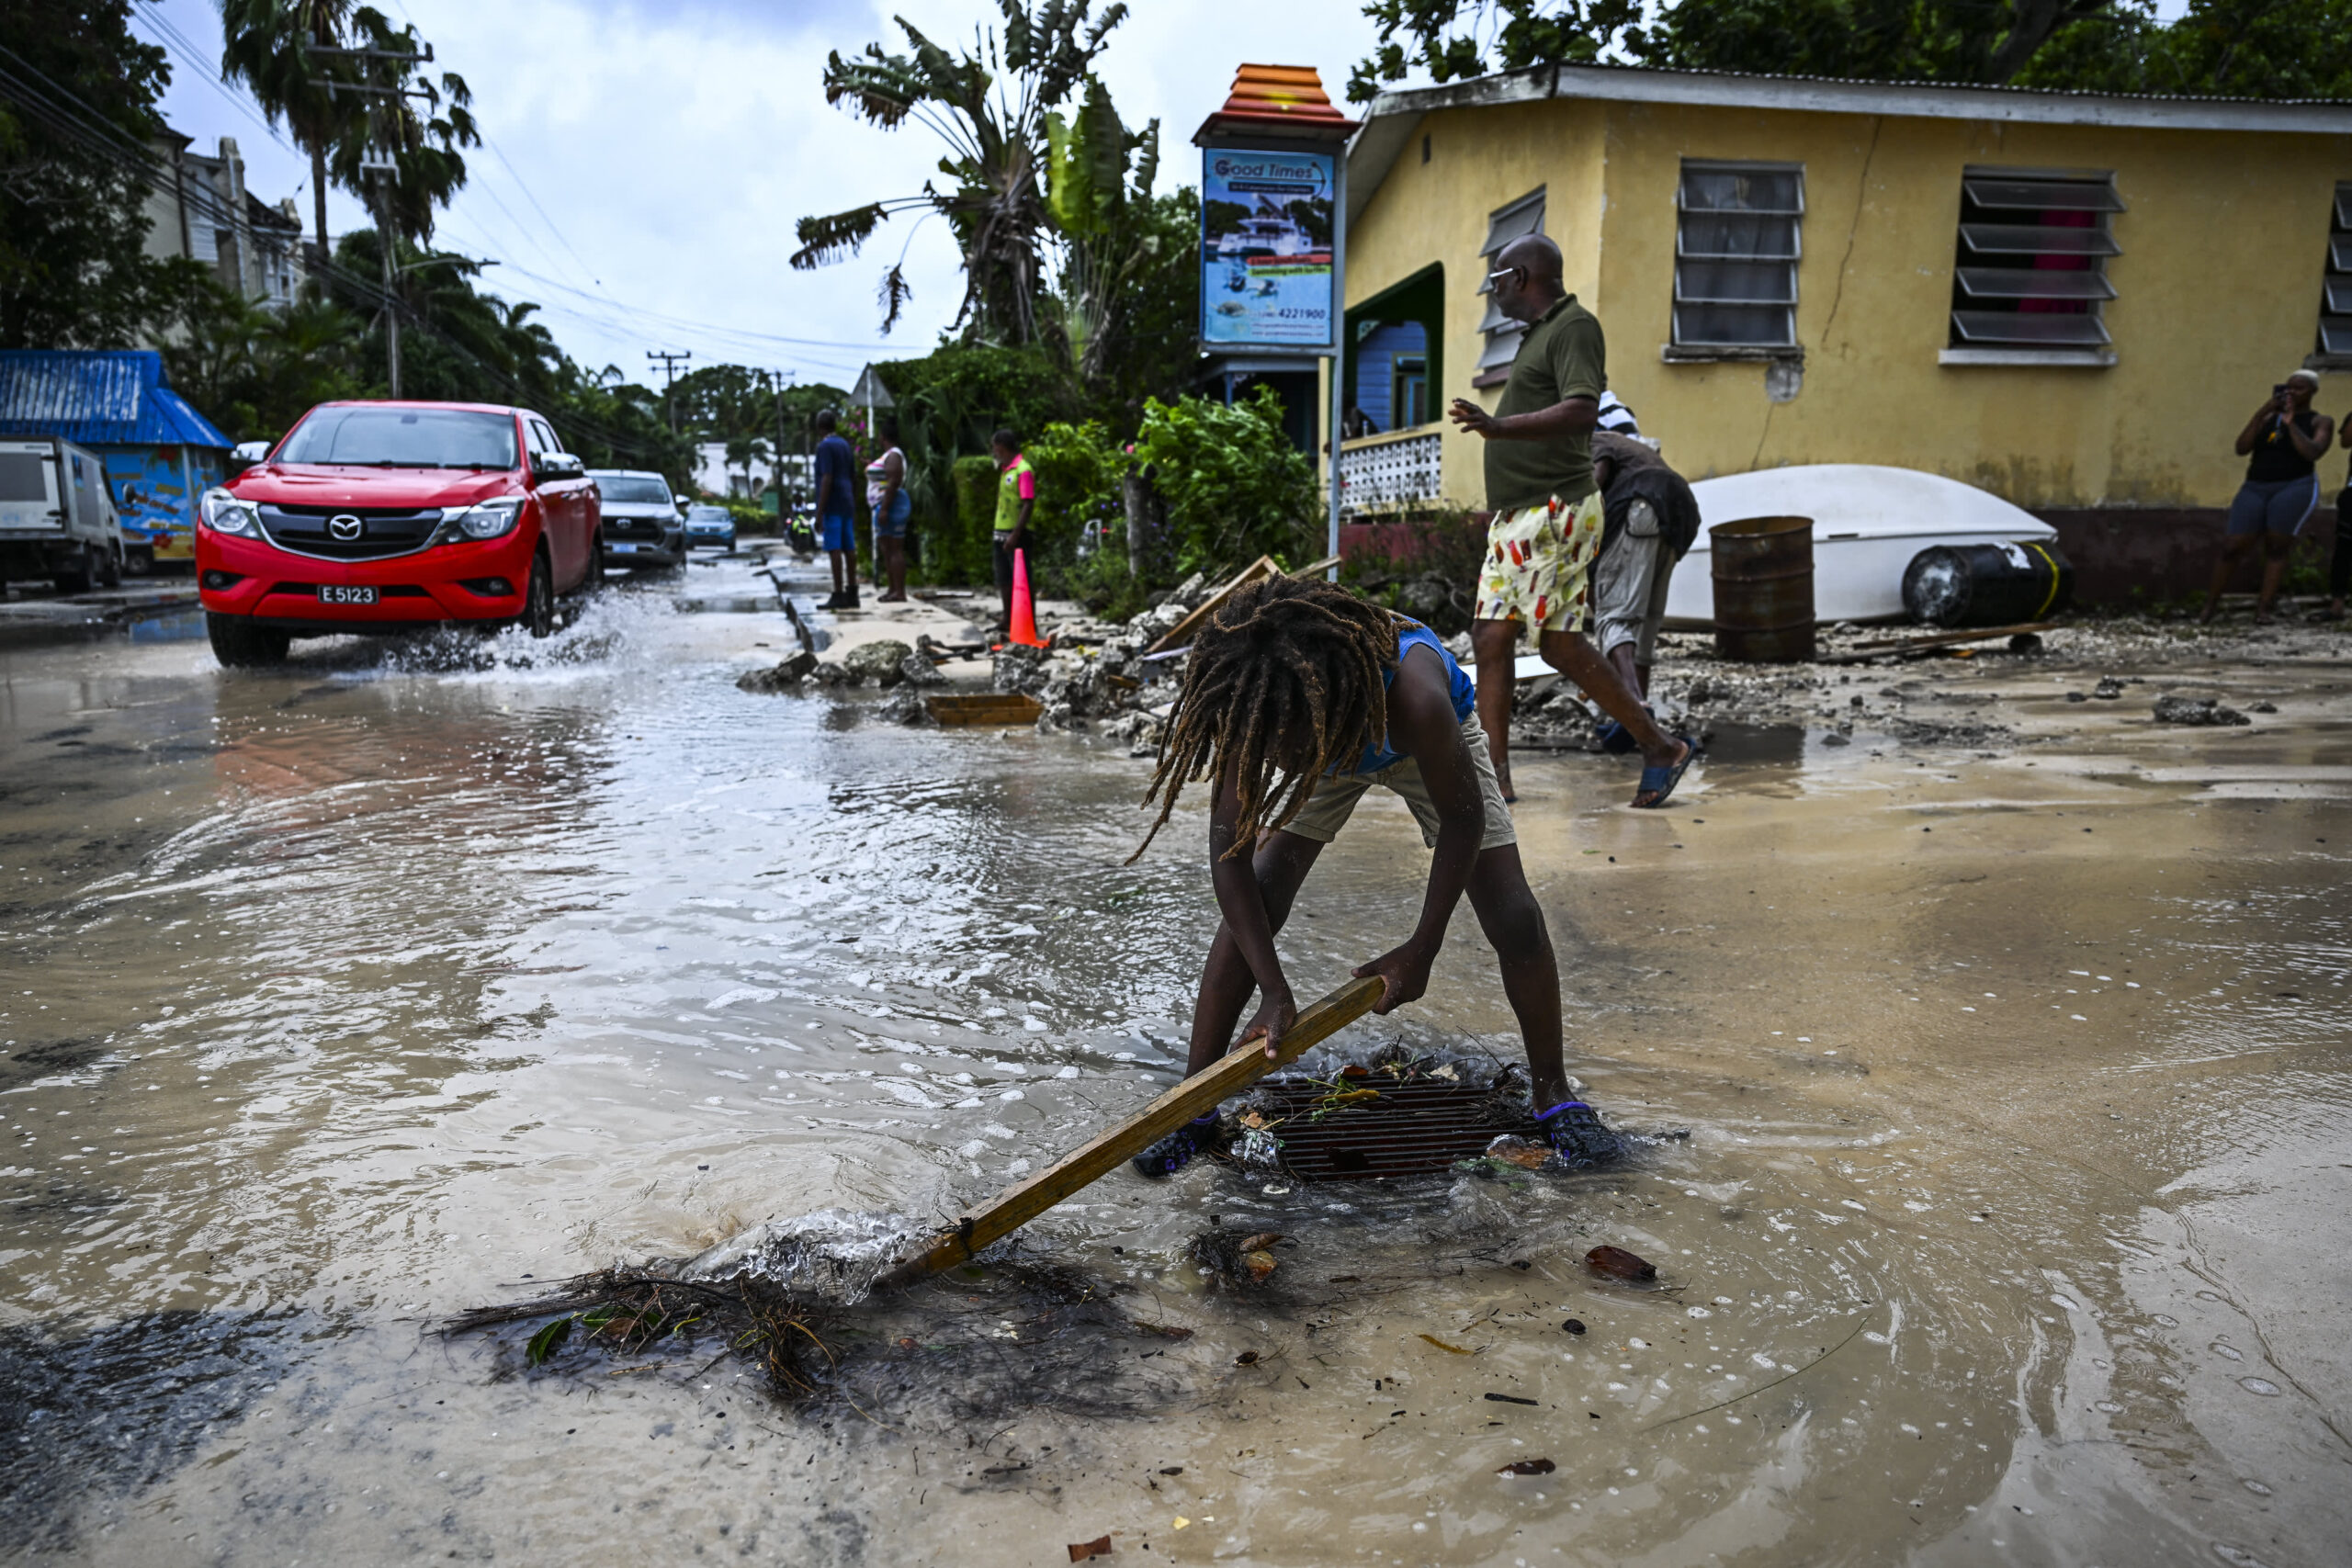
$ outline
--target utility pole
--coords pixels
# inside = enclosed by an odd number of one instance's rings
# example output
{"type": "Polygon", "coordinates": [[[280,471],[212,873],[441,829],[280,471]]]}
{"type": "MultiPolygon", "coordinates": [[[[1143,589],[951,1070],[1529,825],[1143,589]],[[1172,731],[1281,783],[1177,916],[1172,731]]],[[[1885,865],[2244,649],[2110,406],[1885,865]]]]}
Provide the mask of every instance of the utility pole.
{"type": "Polygon", "coordinates": [[[648,359],[662,361],[665,369],[665,404],[668,410],[673,435],[677,433],[677,421],[673,399],[671,395],[671,389],[674,382],[677,364],[693,358],[690,351],[647,351],[648,359]]]}
{"type": "MultiPolygon", "coordinates": [[[[786,525],[786,498],[783,482],[786,458],[786,406],[785,395],[789,380],[796,373],[775,368],[771,372],[775,396],[776,428],[777,432],[775,464],[780,532],[786,525]]],[[[798,468],[796,463],[793,499],[797,500],[798,468]]]]}
{"type": "MultiPolygon", "coordinates": [[[[379,140],[378,106],[371,101],[367,113],[371,146],[362,149],[359,168],[369,178],[379,243],[390,396],[395,400],[401,396],[401,352],[393,236],[391,224],[392,186],[398,168],[394,149],[401,143],[398,101],[409,95],[403,83],[409,68],[435,59],[429,42],[421,53],[358,48],[332,47],[314,42],[306,46],[304,54],[358,59],[372,75],[375,61],[392,62],[398,73],[392,84],[347,82],[328,78],[313,78],[311,85],[325,87],[331,99],[341,90],[371,99],[392,98],[381,118],[391,126],[393,133],[379,140]]],[[[325,258],[325,234],[320,235],[322,260],[325,258]]]]}
{"type": "Polygon", "coordinates": [[[362,153],[361,169],[373,175],[369,183],[374,193],[381,265],[390,396],[396,400],[401,397],[401,346],[392,232],[389,216],[391,203],[390,186],[395,165],[390,153],[371,149],[362,153]]]}

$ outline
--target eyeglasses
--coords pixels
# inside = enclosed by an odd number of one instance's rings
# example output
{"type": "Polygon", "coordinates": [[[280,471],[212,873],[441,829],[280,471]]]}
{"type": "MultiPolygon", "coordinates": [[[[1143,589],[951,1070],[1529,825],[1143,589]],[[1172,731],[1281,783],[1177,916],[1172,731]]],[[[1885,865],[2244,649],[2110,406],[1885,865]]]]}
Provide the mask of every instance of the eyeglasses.
{"type": "Polygon", "coordinates": [[[1524,269],[1521,267],[1510,267],[1491,272],[1487,275],[1487,281],[1491,284],[1505,278],[1517,276],[1522,273],[1524,269]]]}

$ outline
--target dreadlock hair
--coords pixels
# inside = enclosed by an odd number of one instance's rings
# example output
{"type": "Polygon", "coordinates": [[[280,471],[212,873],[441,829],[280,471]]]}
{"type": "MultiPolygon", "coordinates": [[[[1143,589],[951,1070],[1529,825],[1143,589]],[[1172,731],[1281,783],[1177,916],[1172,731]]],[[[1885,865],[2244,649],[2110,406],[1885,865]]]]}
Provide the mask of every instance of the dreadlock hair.
{"type": "Polygon", "coordinates": [[[1387,733],[1386,677],[1397,666],[1397,617],[1329,581],[1278,576],[1245,585],[1216,610],[1190,649],[1182,690],[1145,803],[1160,796],[1159,816],[1128,863],[1140,857],[1170,817],[1185,782],[1230,775],[1236,780],[1240,812],[1228,855],[1247,853],[1261,834],[1280,829],[1297,814],[1318,779],[1336,762],[1358,756],[1387,733]],[[1312,761],[1277,784],[1276,749],[1283,738],[1303,727],[1312,731],[1312,761]]]}

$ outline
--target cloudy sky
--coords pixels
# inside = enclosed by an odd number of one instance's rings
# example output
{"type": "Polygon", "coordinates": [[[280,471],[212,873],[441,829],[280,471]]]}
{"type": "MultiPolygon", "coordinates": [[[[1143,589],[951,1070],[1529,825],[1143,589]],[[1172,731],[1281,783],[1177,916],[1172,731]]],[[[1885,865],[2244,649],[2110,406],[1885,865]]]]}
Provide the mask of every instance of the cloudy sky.
{"type": "MultiPolygon", "coordinates": [[[[373,0],[397,20],[413,21],[444,68],[466,76],[487,144],[469,154],[470,177],[436,236],[443,246],[494,260],[490,288],[540,303],[560,341],[580,361],[648,379],[648,349],[688,349],[695,365],[731,359],[845,385],[866,359],[922,352],[952,317],[961,294],[953,244],[942,220],[894,220],[857,257],[810,275],[787,269],[797,219],[920,189],[941,149],[920,127],[886,133],[824,104],[819,78],[826,52],[896,37],[894,11],[942,39],[965,38],[996,8],[983,0],[373,0]],[[878,336],[875,284],[903,246],[916,297],[889,341],[878,336]]],[[[1374,39],[1356,0],[1139,0],[1102,61],[1102,72],[1127,121],[1162,119],[1163,185],[1197,183],[1189,135],[1220,102],[1241,60],[1316,65],[1335,97],[1374,39]]],[[[268,131],[243,90],[219,85],[220,25],[216,0],[137,0],[135,29],[171,49],[175,81],[164,105],[170,123],[209,152],[223,134],[239,141],[253,193],[269,202],[293,195],[309,226],[308,161],[268,131]]],[[[333,192],[329,227],[337,233],[368,221],[356,201],[333,192]]]]}

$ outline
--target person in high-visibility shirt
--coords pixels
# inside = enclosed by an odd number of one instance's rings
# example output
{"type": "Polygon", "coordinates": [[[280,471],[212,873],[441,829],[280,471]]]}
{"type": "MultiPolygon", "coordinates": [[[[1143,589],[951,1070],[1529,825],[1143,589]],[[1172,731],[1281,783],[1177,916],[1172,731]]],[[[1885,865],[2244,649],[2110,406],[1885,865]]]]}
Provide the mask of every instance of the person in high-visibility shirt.
{"type": "Polygon", "coordinates": [[[993,538],[993,568],[1007,627],[1011,626],[1015,552],[1023,549],[1034,510],[1036,492],[1035,475],[1021,453],[1018,434],[1008,427],[995,431],[990,446],[1000,472],[993,538]]]}

